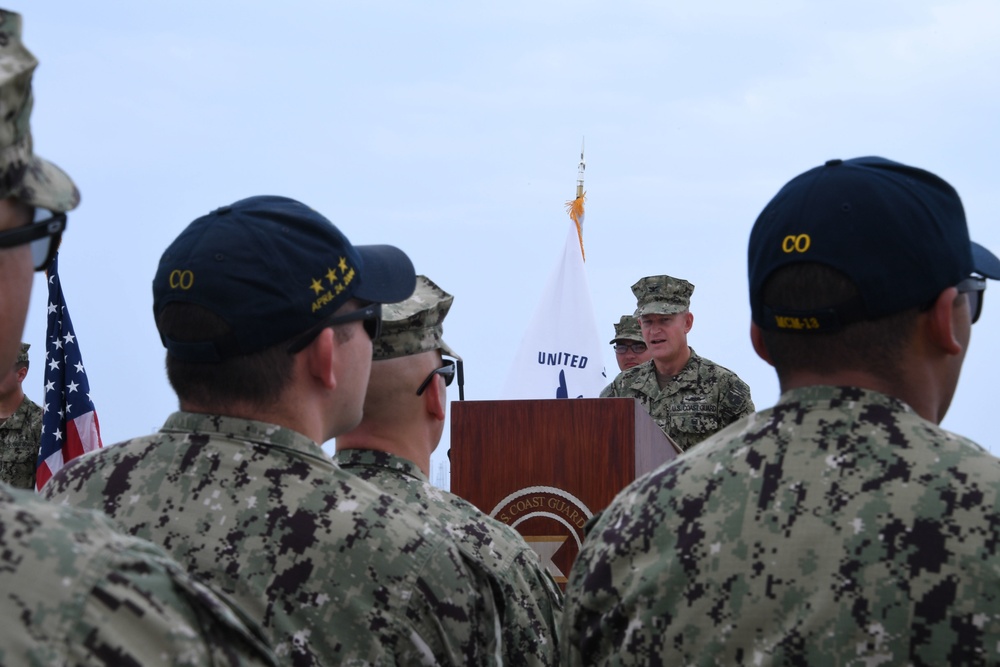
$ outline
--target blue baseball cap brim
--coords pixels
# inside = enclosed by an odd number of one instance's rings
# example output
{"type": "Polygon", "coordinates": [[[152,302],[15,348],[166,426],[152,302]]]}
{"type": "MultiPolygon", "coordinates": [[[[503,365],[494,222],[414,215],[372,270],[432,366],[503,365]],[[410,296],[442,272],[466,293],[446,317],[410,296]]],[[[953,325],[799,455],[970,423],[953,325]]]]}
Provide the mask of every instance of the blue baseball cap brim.
{"type": "Polygon", "coordinates": [[[389,245],[353,246],[360,256],[363,268],[361,279],[352,296],[360,300],[384,304],[400,302],[408,298],[414,291],[416,284],[416,276],[414,267],[409,257],[399,248],[389,245]]]}
{"type": "Polygon", "coordinates": [[[976,242],[971,242],[973,261],[973,267],[975,272],[987,278],[995,280],[1000,279],[1000,260],[990,251],[976,242]]]}

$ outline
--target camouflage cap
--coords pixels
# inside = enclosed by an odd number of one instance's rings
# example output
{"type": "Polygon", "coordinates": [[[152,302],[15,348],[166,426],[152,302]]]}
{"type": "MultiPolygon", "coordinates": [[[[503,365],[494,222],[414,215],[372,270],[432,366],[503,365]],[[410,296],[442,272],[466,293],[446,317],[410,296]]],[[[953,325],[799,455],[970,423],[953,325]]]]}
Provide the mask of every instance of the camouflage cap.
{"type": "Polygon", "coordinates": [[[646,314],[662,314],[666,315],[684,312],[689,309],[690,298],[694,290],[694,285],[688,281],[665,275],[644,277],[630,288],[637,299],[637,306],[634,316],[639,317],[646,314]]]}
{"type": "Polygon", "coordinates": [[[418,275],[416,288],[411,297],[402,302],[384,305],[381,335],[373,343],[373,360],[383,360],[437,350],[450,357],[461,359],[442,339],[442,324],[452,304],[454,297],[444,291],[424,275],[418,275]]]}
{"type": "Polygon", "coordinates": [[[638,321],[635,317],[628,315],[622,315],[618,324],[614,324],[615,332],[615,337],[609,342],[614,345],[617,341],[624,340],[640,342],[644,342],[638,321]]]}
{"type": "Polygon", "coordinates": [[[23,342],[20,345],[20,350],[17,357],[16,363],[28,363],[29,361],[28,351],[31,345],[23,342]]]}
{"type": "Polygon", "coordinates": [[[34,155],[29,120],[33,106],[32,75],[39,62],[21,41],[21,15],[0,9],[0,198],[15,197],[32,206],[59,212],[64,212],[75,208],[80,202],[79,192],[67,174],[56,166],[34,155]]]}

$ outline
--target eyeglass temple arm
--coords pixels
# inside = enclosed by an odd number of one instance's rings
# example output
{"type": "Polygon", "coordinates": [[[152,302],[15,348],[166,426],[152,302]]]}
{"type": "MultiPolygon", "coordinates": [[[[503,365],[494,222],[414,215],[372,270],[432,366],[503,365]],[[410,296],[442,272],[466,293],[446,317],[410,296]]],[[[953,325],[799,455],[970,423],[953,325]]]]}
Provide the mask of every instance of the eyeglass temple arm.
{"type": "Polygon", "coordinates": [[[457,380],[459,392],[459,400],[464,402],[464,368],[462,360],[456,358],[457,372],[457,380]]]}

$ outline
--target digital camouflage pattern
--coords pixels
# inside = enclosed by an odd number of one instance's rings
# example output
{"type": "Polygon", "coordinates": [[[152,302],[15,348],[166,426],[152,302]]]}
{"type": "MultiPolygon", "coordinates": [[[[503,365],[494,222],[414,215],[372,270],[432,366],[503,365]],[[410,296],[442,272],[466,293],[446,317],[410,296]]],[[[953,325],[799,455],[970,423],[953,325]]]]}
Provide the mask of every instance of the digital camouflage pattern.
{"type": "Polygon", "coordinates": [[[35,475],[39,454],[42,423],[42,409],[25,395],[16,411],[0,424],[0,480],[16,488],[35,490],[35,475]]]}
{"type": "Polygon", "coordinates": [[[461,359],[443,340],[443,322],[455,298],[443,290],[424,275],[417,275],[414,293],[403,302],[382,305],[383,319],[381,335],[373,343],[373,360],[383,360],[438,350],[447,356],[461,359]]]}
{"type": "Polygon", "coordinates": [[[691,349],[690,358],[678,374],[661,390],[658,385],[653,359],[622,372],[614,379],[606,396],[603,391],[600,397],[616,397],[637,398],[660,428],[685,451],[737,420],[755,412],[749,387],[732,371],[699,356],[691,349]]]}
{"type": "Polygon", "coordinates": [[[0,628],[0,665],[60,665],[86,667],[119,667],[123,665],[168,666],[274,665],[273,657],[266,647],[217,596],[188,576],[154,544],[115,532],[105,516],[44,502],[34,492],[16,491],[0,484],[0,613],[5,621],[0,628]]]}
{"type": "Polygon", "coordinates": [[[443,523],[462,548],[480,562],[497,577],[502,595],[503,659],[507,665],[558,665],[558,633],[562,610],[562,593],[557,584],[542,567],[538,556],[514,529],[490,517],[462,498],[432,485],[415,463],[380,450],[339,450],[333,458],[342,468],[413,506],[418,506],[443,523]]]}
{"type": "Polygon", "coordinates": [[[609,343],[614,344],[619,341],[631,341],[644,343],[645,342],[641,332],[641,328],[638,321],[635,317],[628,315],[622,315],[618,323],[614,324],[615,336],[609,343]]]}
{"type": "Polygon", "coordinates": [[[637,305],[634,316],[638,318],[642,315],[651,314],[658,314],[667,315],[685,312],[689,310],[690,298],[694,290],[694,285],[688,281],[665,275],[644,277],[635,283],[631,289],[637,300],[637,305]]]}
{"type": "Polygon", "coordinates": [[[1000,462],[974,443],[925,420],[900,400],[860,388],[816,386],[786,392],[777,405],[721,432],[692,451],[632,483],[613,502],[590,531],[569,578],[563,630],[567,664],[664,665],[1000,665],[1000,462]]]}
{"type": "Polygon", "coordinates": [[[130,441],[80,457],[63,468],[42,490],[55,501],[102,509],[127,531],[163,545],[190,573],[230,595],[248,615],[263,626],[280,662],[289,665],[457,665],[498,664],[498,616],[491,596],[478,593],[489,588],[489,575],[469,559],[427,518],[336,466],[316,443],[294,431],[270,424],[226,417],[179,412],[170,416],[159,434],[130,441]]]}
{"type": "Polygon", "coordinates": [[[64,212],[75,208],[80,200],[79,192],[68,176],[56,166],[34,155],[29,121],[33,106],[32,77],[38,61],[21,40],[22,19],[18,13],[0,9],[0,198],[15,197],[31,205],[54,211],[64,212]]]}

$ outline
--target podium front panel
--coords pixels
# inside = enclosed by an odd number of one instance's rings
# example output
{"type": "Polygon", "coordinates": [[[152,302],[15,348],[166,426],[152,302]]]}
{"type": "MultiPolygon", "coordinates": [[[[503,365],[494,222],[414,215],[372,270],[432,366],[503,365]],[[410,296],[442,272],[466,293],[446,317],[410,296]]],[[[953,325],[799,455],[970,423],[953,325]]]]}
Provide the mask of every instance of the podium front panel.
{"type": "Polygon", "coordinates": [[[589,518],[600,511],[632,480],[675,456],[671,444],[635,399],[558,399],[503,401],[464,401],[451,403],[451,490],[495,518],[516,528],[534,548],[557,581],[563,584],[584,537],[584,526],[589,518]]]}

